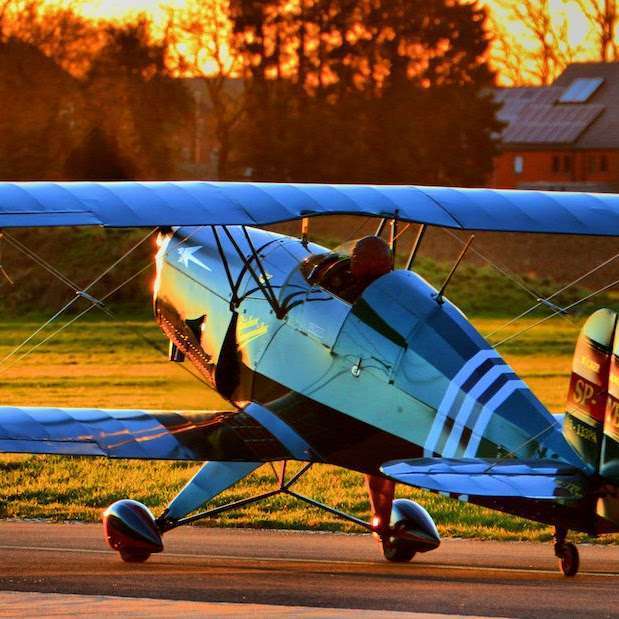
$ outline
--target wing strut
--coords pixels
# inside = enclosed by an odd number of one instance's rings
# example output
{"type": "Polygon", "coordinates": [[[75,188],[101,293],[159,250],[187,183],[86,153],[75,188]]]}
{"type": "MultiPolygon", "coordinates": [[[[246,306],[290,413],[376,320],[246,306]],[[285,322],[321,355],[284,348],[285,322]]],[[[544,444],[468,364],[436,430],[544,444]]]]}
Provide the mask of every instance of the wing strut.
{"type": "MultiPolygon", "coordinates": [[[[245,268],[251,276],[278,318],[282,318],[285,314],[285,311],[279,302],[275,293],[269,281],[269,277],[264,267],[257,251],[245,226],[241,226],[243,233],[251,254],[250,259],[245,255],[234,237],[225,225],[221,227],[241,260],[245,268]],[[259,275],[252,265],[252,261],[256,263],[259,273],[259,275]]],[[[233,282],[226,257],[214,227],[213,228],[218,248],[232,291],[232,303],[237,307],[239,303],[238,290],[242,277],[241,275],[236,284],[233,282]]]]}
{"type": "Polygon", "coordinates": [[[2,254],[4,234],[2,230],[0,230],[0,273],[8,282],[11,286],[15,285],[13,281],[4,267],[2,261],[2,254]]]}
{"type": "MultiPolygon", "coordinates": [[[[226,256],[222,246],[220,238],[216,228],[216,226],[212,226],[213,233],[221,260],[222,262],[231,291],[232,298],[231,299],[231,304],[234,309],[239,306],[238,290],[238,286],[242,278],[239,278],[236,283],[233,280],[232,276],[226,256]]],[[[241,257],[244,261],[244,256],[241,257]]]]}
{"type": "Polygon", "coordinates": [[[398,233],[399,213],[399,209],[396,209],[394,218],[391,220],[390,233],[390,241],[389,243],[391,251],[392,257],[392,268],[395,269],[396,261],[397,243],[398,233]]]}
{"type": "Polygon", "coordinates": [[[474,239],[474,235],[471,235],[461,251],[461,252],[437,295],[436,300],[439,305],[442,305],[444,301],[444,294],[448,285],[456,271],[459,266],[464,258],[466,253],[474,239]]]}
{"type": "Polygon", "coordinates": [[[411,270],[417,254],[421,245],[423,238],[427,229],[427,224],[421,224],[414,242],[409,255],[406,265],[406,270],[411,270]]]}

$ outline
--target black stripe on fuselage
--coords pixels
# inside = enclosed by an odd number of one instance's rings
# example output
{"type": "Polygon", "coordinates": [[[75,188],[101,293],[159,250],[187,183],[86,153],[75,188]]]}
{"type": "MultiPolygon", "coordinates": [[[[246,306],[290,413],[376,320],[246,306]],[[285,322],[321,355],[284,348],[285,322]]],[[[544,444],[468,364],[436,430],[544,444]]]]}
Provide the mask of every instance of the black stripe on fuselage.
{"type": "Polygon", "coordinates": [[[493,367],[497,365],[505,365],[505,363],[500,357],[494,357],[485,360],[478,368],[473,371],[469,377],[463,384],[461,388],[462,391],[468,393],[479,380],[493,367]]]}
{"type": "Polygon", "coordinates": [[[241,382],[253,384],[252,400],[268,409],[297,433],[311,446],[316,461],[324,462],[367,473],[378,474],[380,466],[389,460],[404,458],[410,459],[422,457],[423,451],[421,447],[402,438],[379,429],[290,389],[279,383],[254,371],[242,364],[241,374],[253,373],[253,382],[246,378],[241,382]]]}
{"type": "Polygon", "coordinates": [[[361,297],[353,304],[351,312],[356,316],[364,323],[400,347],[406,349],[408,344],[405,338],[390,325],[361,297]]]}

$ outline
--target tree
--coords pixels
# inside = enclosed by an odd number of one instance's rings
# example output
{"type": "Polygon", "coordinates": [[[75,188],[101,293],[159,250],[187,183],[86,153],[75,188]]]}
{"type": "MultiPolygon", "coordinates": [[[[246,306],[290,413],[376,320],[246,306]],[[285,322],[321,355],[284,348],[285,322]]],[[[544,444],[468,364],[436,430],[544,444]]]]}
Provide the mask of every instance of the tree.
{"type": "Polygon", "coordinates": [[[0,119],[0,178],[8,180],[27,180],[58,179],[63,177],[63,164],[67,153],[74,148],[84,127],[79,112],[83,105],[82,93],[79,82],[66,72],[34,46],[11,37],[0,44],[0,99],[4,103],[0,119]]]}
{"type": "Polygon", "coordinates": [[[181,152],[187,141],[187,125],[191,110],[190,95],[181,83],[170,75],[166,66],[167,48],[166,41],[157,42],[152,39],[150,22],[143,17],[136,22],[123,25],[109,25],[105,31],[105,43],[93,60],[85,79],[85,90],[92,127],[101,127],[109,143],[117,144],[121,156],[139,178],[165,179],[176,176],[176,164],[181,158],[181,152]]]}
{"type": "Polygon", "coordinates": [[[381,70],[381,95],[375,99],[377,108],[369,125],[375,139],[371,143],[376,172],[372,177],[376,182],[410,182],[412,173],[417,183],[480,185],[491,171],[495,146],[492,134],[500,128],[495,119],[496,106],[489,91],[494,77],[485,60],[489,42],[484,30],[485,12],[470,4],[455,4],[447,6],[441,2],[424,3],[424,12],[415,19],[416,7],[402,2],[387,24],[393,36],[387,39],[387,46],[381,43],[383,30],[377,27],[375,38],[380,44],[380,53],[374,54],[387,69],[381,70]],[[397,27],[401,21],[407,26],[397,27]]]}
{"type": "Polygon", "coordinates": [[[266,2],[232,2],[231,9],[239,51],[243,57],[247,81],[243,152],[255,178],[274,180],[311,180],[385,182],[434,182],[480,184],[489,171],[495,150],[492,134],[498,127],[494,119],[496,107],[487,93],[495,78],[486,61],[489,39],[485,30],[486,11],[473,4],[438,0],[290,0],[266,2]]]}
{"type": "Polygon", "coordinates": [[[84,141],[76,147],[65,162],[64,176],[73,180],[110,181],[120,181],[135,178],[136,172],[131,163],[124,160],[117,145],[110,136],[106,135],[100,127],[94,127],[85,137],[84,141]]]}
{"type": "Polygon", "coordinates": [[[75,14],[67,4],[44,7],[33,0],[0,0],[0,93],[3,103],[3,113],[0,117],[0,175],[5,178],[26,179],[82,178],[132,176],[159,178],[177,176],[176,166],[188,141],[187,122],[190,111],[190,97],[183,85],[169,74],[166,63],[168,52],[168,40],[153,40],[151,23],[142,18],[131,24],[94,24],[75,14]]]}
{"type": "Polygon", "coordinates": [[[183,11],[170,10],[167,31],[172,45],[169,60],[177,75],[199,78],[208,96],[208,105],[198,105],[195,131],[201,133],[211,130],[215,137],[217,164],[216,174],[218,179],[228,179],[232,173],[230,166],[231,152],[233,148],[234,133],[240,122],[243,112],[242,91],[233,84],[242,72],[242,58],[233,50],[232,25],[227,12],[228,2],[224,0],[207,0],[189,6],[183,11]],[[200,125],[202,115],[206,116],[206,128],[200,125]]]}
{"type": "Polygon", "coordinates": [[[603,62],[619,60],[619,46],[617,42],[617,26],[618,22],[617,9],[617,0],[574,0],[584,15],[591,25],[592,30],[597,41],[599,58],[603,62]]]}
{"type": "Polygon", "coordinates": [[[94,26],[73,11],[69,2],[59,6],[43,6],[33,0],[0,0],[0,96],[3,102],[3,113],[0,117],[0,177],[10,179],[63,179],[67,172],[65,162],[67,155],[75,149],[90,129],[85,109],[83,86],[80,80],[96,50],[96,44],[99,39],[94,26]]]}
{"type": "Polygon", "coordinates": [[[509,22],[507,26],[499,24],[496,19],[494,28],[497,42],[495,59],[500,71],[504,70],[507,77],[516,85],[533,82],[542,85],[549,85],[576,56],[577,50],[573,49],[569,42],[568,31],[568,22],[565,16],[556,16],[550,7],[550,0],[499,0],[498,5],[504,12],[503,18],[509,22]]]}
{"type": "Polygon", "coordinates": [[[90,60],[100,44],[100,38],[95,25],[75,12],[74,8],[76,3],[69,0],[60,5],[43,5],[36,0],[0,0],[0,43],[13,39],[17,39],[36,48],[64,69],[76,76],[84,75],[90,60]]]}

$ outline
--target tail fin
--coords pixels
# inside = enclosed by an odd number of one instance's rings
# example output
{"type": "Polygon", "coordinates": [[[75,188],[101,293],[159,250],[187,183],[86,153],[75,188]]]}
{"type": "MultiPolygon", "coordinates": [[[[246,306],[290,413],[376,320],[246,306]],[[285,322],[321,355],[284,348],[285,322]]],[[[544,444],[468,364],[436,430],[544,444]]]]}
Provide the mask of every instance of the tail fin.
{"type": "MultiPolygon", "coordinates": [[[[615,397],[619,388],[619,373],[616,357],[613,362],[613,345],[617,340],[615,333],[617,329],[617,313],[608,309],[600,309],[592,314],[584,324],[577,340],[574,356],[563,431],[567,440],[593,470],[599,471],[603,463],[602,453],[607,431],[605,417],[611,417],[609,407],[613,407],[615,423],[611,427],[614,434],[619,434],[619,411],[617,411],[617,399],[608,394],[612,364],[615,397]]],[[[604,452],[612,453],[619,473],[619,445],[615,436],[613,443],[614,447],[605,447],[604,452]]],[[[607,429],[611,430],[610,421],[607,429]]]]}

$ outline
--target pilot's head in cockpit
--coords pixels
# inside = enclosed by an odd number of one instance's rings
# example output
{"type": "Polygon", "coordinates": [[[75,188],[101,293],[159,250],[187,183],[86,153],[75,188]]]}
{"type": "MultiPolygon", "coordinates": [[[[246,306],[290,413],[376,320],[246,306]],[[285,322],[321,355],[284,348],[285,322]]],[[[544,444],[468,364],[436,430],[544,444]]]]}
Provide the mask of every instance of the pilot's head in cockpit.
{"type": "Polygon", "coordinates": [[[392,257],[390,249],[388,245],[382,238],[375,236],[367,236],[357,241],[354,246],[351,255],[351,262],[350,267],[352,275],[360,287],[364,288],[372,282],[390,271],[392,267],[392,257]]]}
{"type": "Polygon", "coordinates": [[[314,255],[305,260],[301,268],[309,282],[332,292],[350,303],[354,303],[368,286],[374,281],[392,270],[392,256],[390,248],[383,239],[375,236],[367,236],[354,243],[350,256],[334,253],[314,255]]]}

